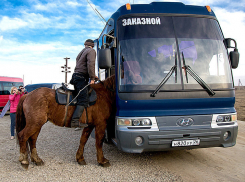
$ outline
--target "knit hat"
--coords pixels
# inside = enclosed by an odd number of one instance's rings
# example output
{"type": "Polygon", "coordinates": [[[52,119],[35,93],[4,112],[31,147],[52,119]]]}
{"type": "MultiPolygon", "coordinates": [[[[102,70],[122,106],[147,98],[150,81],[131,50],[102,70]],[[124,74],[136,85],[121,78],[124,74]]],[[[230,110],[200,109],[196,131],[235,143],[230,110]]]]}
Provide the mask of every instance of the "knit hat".
{"type": "Polygon", "coordinates": [[[90,39],[87,39],[84,44],[85,45],[89,46],[94,47],[94,41],[90,39]]]}

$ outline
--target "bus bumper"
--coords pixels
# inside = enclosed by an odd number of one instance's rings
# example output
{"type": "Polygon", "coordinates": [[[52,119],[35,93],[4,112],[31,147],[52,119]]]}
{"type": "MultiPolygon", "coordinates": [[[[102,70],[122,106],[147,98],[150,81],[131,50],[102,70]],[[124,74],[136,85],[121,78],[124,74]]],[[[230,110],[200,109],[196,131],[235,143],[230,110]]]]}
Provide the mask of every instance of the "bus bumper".
{"type": "Polygon", "coordinates": [[[198,148],[217,147],[231,147],[235,145],[238,131],[237,123],[235,126],[220,128],[200,129],[190,130],[184,129],[186,130],[170,131],[151,131],[149,128],[149,131],[143,130],[145,131],[137,131],[118,127],[116,129],[116,142],[114,142],[119,149],[125,152],[130,153],[139,153],[153,151],[167,151],[171,150],[192,149],[198,148]],[[199,145],[187,146],[172,146],[173,141],[190,141],[192,140],[198,140],[200,141],[199,145]],[[137,145],[136,143],[137,137],[142,137],[142,143],[137,145]],[[227,138],[223,136],[228,134],[230,135],[227,138]]]}

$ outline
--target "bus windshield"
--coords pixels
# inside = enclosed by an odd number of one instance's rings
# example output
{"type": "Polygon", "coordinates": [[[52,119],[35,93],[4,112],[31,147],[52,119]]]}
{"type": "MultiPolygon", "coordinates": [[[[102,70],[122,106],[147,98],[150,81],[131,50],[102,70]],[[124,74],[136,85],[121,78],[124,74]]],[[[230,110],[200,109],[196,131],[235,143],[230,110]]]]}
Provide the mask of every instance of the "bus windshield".
{"type": "Polygon", "coordinates": [[[156,87],[169,72],[172,67],[177,63],[177,70],[171,76],[161,89],[163,90],[203,89],[190,74],[189,76],[184,68],[184,64],[190,66],[193,71],[212,89],[233,88],[232,82],[231,71],[226,49],[223,42],[223,37],[218,24],[216,20],[207,18],[187,17],[159,17],[139,17],[119,19],[118,24],[119,29],[118,33],[119,45],[119,61],[120,85],[119,90],[123,92],[151,90],[155,90],[156,87]]]}

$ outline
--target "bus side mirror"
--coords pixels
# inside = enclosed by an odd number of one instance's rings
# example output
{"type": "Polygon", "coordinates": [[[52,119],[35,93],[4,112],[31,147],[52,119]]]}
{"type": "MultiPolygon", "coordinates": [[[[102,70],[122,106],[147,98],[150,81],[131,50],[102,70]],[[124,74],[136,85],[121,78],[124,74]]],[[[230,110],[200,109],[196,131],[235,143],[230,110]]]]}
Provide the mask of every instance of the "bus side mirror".
{"type": "Polygon", "coordinates": [[[102,69],[107,69],[111,68],[112,64],[111,66],[112,63],[111,58],[111,50],[107,48],[102,49],[104,48],[100,49],[98,52],[98,58],[99,68],[102,69]]]}
{"type": "Polygon", "coordinates": [[[224,38],[224,43],[227,49],[230,48],[234,48],[234,51],[231,51],[229,54],[229,56],[232,68],[236,69],[238,67],[239,61],[239,53],[237,48],[237,44],[235,40],[230,38],[226,38],[225,40],[224,38]],[[232,47],[231,45],[231,41],[233,41],[235,45],[235,47],[232,47]]]}
{"type": "Polygon", "coordinates": [[[229,38],[225,38],[227,39],[224,39],[224,43],[227,49],[228,48],[232,48],[231,45],[231,40],[233,39],[229,38]]]}
{"type": "Polygon", "coordinates": [[[238,67],[239,61],[239,54],[238,49],[234,49],[234,51],[231,51],[229,54],[229,56],[231,63],[232,68],[236,69],[238,67]]]}

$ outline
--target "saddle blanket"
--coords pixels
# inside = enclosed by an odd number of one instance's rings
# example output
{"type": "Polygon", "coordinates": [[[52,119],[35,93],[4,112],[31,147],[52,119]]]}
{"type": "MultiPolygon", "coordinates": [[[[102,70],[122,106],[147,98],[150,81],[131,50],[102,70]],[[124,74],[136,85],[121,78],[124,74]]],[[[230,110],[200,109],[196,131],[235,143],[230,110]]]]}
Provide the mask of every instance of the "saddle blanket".
{"type": "MultiPolygon", "coordinates": [[[[68,91],[65,91],[62,87],[55,90],[56,93],[55,98],[56,98],[56,102],[61,105],[67,105],[67,101],[68,91]]],[[[90,92],[89,93],[89,106],[91,106],[95,104],[97,99],[97,96],[95,91],[91,87],[92,91],[90,92]]],[[[70,94],[69,103],[77,96],[71,91],[70,90],[70,94]]],[[[69,105],[74,106],[75,106],[77,102],[77,99],[76,99],[69,105]]]]}

